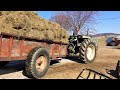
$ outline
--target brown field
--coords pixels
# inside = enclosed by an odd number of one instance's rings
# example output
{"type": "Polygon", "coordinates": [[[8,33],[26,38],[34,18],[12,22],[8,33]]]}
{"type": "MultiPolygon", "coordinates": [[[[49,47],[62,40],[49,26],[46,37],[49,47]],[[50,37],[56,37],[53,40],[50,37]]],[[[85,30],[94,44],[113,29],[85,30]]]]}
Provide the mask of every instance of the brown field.
{"type": "MultiPolygon", "coordinates": [[[[98,40],[99,46],[99,48],[98,48],[96,60],[92,63],[88,64],[81,63],[74,59],[72,60],[64,59],[57,63],[52,64],[49,69],[45,76],[40,79],[77,79],[78,76],[82,70],[88,68],[86,69],[90,69],[105,75],[108,76],[113,79],[116,79],[114,72],[114,71],[116,67],[116,63],[117,65],[118,60],[120,60],[120,46],[105,46],[105,39],[100,39],[98,40]],[[113,74],[108,74],[107,71],[111,71],[112,73],[113,74]]],[[[23,75],[24,64],[26,64],[22,61],[23,62],[19,61],[15,61],[17,62],[12,62],[6,66],[0,69],[0,78],[3,79],[28,79],[27,77],[23,75]]]]}

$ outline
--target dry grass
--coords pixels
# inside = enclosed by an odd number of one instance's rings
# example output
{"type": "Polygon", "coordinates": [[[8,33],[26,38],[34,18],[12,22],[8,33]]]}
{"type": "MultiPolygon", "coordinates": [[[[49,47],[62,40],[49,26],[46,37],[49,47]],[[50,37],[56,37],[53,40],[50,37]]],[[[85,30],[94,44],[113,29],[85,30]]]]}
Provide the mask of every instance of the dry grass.
{"type": "Polygon", "coordinates": [[[106,42],[106,38],[98,38],[98,45],[101,46],[105,46],[106,44],[105,40],[106,42]]]}
{"type": "Polygon", "coordinates": [[[61,28],[59,24],[52,22],[49,21],[45,19],[40,17],[35,13],[31,11],[0,11],[0,32],[4,32],[12,34],[19,36],[23,36],[30,37],[37,39],[51,40],[53,41],[65,43],[68,43],[68,34],[65,29],[61,28]]]}

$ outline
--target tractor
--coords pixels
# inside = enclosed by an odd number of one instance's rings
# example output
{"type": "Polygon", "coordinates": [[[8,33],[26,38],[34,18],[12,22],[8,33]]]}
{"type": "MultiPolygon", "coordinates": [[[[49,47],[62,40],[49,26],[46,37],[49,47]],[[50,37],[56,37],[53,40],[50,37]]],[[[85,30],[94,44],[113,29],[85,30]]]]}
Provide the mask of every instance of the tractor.
{"type": "Polygon", "coordinates": [[[97,40],[89,36],[75,35],[73,35],[69,37],[69,44],[67,48],[67,55],[70,56],[79,56],[80,59],[85,63],[90,63],[94,61],[96,57],[96,53],[98,48],[97,40]]]}

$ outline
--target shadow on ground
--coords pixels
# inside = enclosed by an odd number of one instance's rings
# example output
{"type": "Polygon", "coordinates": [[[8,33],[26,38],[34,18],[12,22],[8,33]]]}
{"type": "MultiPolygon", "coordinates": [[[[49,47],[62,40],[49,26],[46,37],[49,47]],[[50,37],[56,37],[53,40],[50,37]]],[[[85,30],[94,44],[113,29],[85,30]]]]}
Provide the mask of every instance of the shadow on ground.
{"type": "Polygon", "coordinates": [[[120,79],[120,60],[118,60],[117,64],[115,69],[113,70],[106,69],[106,73],[114,77],[115,78],[120,79]]]}
{"type": "Polygon", "coordinates": [[[116,70],[112,70],[106,69],[106,73],[113,77],[117,79],[119,79],[118,74],[116,70]]]}
{"type": "MultiPolygon", "coordinates": [[[[11,61],[6,65],[4,67],[0,67],[0,75],[7,74],[20,71],[23,71],[23,75],[26,76],[25,67],[25,60],[19,60],[17,61],[11,61]]],[[[59,63],[59,60],[51,60],[50,65],[53,65],[59,63]]]]}
{"type": "Polygon", "coordinates": [[[76,61],[74,62],[85,64],[79,57],[80,56],[68,56],[64,58],[67,59],[68,59],[72,61],[76,61]]]}
{"type": "Polygon", "coordinates": [[[12,61],[8,63],[8,64],[3,67],[0,68],[0,75],[7,74],[20,71],[25,69],[25,61],[23,60],[19,61],[12,61]]]}

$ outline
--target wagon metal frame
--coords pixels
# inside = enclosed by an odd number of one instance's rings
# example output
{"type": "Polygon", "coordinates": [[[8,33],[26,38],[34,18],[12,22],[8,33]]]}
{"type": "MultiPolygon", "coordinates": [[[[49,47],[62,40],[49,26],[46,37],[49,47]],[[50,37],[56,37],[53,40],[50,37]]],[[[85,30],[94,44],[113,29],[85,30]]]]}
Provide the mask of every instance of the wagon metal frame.
{"type": "Polygon", "coordinates": [[[67,52],[66,53],[67,44],[65,43],[60,43],[49,41],[36,39],[24,37],[18,37],[14,35],[6,33],[1,33],[0,36],[0,61],[5,61],[20,60],[26,60],[27,58],[27,56],[31,50],[35,47],[40,46],[46,49],[49,53],[51,57],[51,59],[55,59],[59,57],[63,57],[66,56],[67,52]]]}

